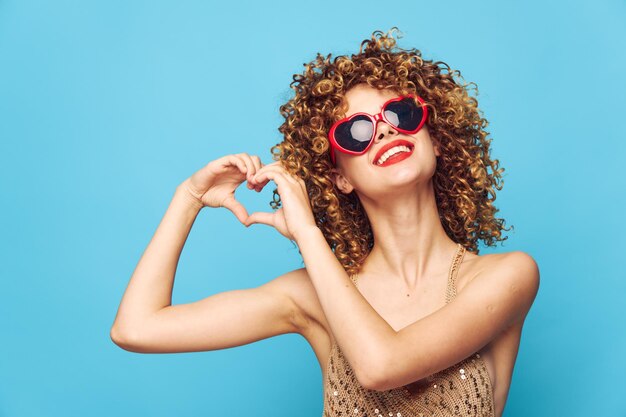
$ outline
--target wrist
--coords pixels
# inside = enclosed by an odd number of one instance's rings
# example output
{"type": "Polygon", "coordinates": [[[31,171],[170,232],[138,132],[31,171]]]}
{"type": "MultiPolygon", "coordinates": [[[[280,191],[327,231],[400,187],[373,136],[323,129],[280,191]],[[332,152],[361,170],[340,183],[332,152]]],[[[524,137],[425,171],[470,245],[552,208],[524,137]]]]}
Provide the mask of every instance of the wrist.
{"type": "Polygon", "coordinates": [[[201,196],[197,196],[191,188],[189,187],[188,182],[189,180],[187,179],[176,188],[175,194],[175,198],[182,200],[191,207],[197,209],[198,211],[202,209],[204,205],[201,200],[201,196]]]}
{"type": "Polygon", "coordinates": [[[300,247],[300,243],[319,236],[323,236],[322,230],[315,225],[311,225],[305,227],[296,233],[293,234],[294,239],[300,247]]]}

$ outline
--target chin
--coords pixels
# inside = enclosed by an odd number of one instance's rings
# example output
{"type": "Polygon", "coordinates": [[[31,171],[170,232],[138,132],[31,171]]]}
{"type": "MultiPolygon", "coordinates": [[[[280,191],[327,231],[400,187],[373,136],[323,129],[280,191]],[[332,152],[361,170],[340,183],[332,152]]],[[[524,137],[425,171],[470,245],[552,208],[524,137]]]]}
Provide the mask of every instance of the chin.
{"type": "MultiPolygon", "coordinates": [[[[427,158],[427,160],[410,161],[408,159],[397,164],[393,173],[393,177],[402,178],[407,181],[413,179],[415,179],[421,182],[425,181],[430,178],[433,177],[436,171],[437,163],[436,157],[433,154],[432,158],[427,158]],[[410,162],[401,166],[402,162],[410,162]]],[[[393,165],[387,168],[394,168],[393,165]]]]}

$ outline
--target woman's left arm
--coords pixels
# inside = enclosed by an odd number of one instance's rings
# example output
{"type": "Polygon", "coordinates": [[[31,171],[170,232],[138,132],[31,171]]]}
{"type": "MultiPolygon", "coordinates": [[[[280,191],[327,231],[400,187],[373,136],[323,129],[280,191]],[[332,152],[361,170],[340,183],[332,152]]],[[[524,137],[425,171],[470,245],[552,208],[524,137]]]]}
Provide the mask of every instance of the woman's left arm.
{"type": "Polygon", "coordinates": [[[298,245],[306,268],[334,337],[354,371],[359,382],[366,388],[384,390],[402,386],[457,363],[489,343],[500,332],[517,320],[523,320],[537,293],[539,282],[539,271],[533,258],[523,252],[512,252],[502,257],[498,264],[476,277],[449,303],[432,314],[419,320],[397,332],[378,314],[357,289],[329,246],[314,220],[304,181],[289,174],[277,161],[260,169],[252,179],[252,183],[263,186],[271,179],[276,183],[284,207],[273,213],[253,213],[245,224],[262,223],[273,226],[286,236],[294,239],[298,245]]]}
{"type": "Polygon", "coordinates": [[[385,358],[393,355],[391,344],[397,340],[399,335],[374,309],[360,293],[329,246],[319,228],[315,227],[301,232],[296,239],[309,277],[316,291],[323,310],[332,332],[342,352],[350,364],[360,384],[366,388],[375,389],[385,370],[384,371],[385,358]]]}
{"type": "Polygon", "coordinates": [[[510,252],[488,271],[484,271],[464,287],[454,300],[435,312],[417,321],[397,332],[373,309],[352,283],[349,277],[329,247],[321,231],[316,227],[300,234],[297,241],[309,276],[317,292],[321,305],[338,344],[363,386],[371,389],[384,390],[395,388],[423,378],[459,362],[489,343],[503,330],[515,322],[524,319],[533,302],[539,287],[539,270],[533,258],[521,251],[510,252]]]}
{"type": "Polygon", "coordinates": [[[517,323],[523,322],[536,296],[539,285],[539,269],[532,256],[520,251],[513,251],[500,258],[487,270],[474,277],[452,301],[437,311],[415,322],[398,332],[384,355],[374,385],[378,389],[383,390],[397,387],[433,374],[463,360],[479,350],[490,342],[504,330],[517,323]]]}
{"type": "Polygon", "coordinates": [[[354,370],[363,386],[370,389],[385,390],[395,388],[428,376],[461,361],[484,346],[509,325],[525,317],[535,297],[539,284],[539,271],[533,258],[523,252],[517,251],[508,253],[491,269],[474,278],[451,302],[435,312],[413,323],[397,332],[374,310],[356,288],[326,242],[320,229],[312,228],[298,236],[298,244],[308,272],[330,326],[344,355],[354,370]]]}

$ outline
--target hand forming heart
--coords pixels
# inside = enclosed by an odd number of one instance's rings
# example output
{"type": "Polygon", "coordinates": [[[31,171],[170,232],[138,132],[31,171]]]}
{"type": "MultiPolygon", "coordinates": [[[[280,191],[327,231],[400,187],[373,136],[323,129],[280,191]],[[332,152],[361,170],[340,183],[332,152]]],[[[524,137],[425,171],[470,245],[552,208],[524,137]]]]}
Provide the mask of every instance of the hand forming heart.
{"type": "Polygon", "coordinates": [[[316,225],[304,181],[288,173],[278,161],[268,165],[263,165],[258,156],[251,156],[245,152],[222,157],[211,162],[183,182],[180,186],[181,191],[192,198],[201,207],[224,207],[228,209],[247,227],[255,223],[262,223],[272,226],[280,233],[291,240],[297,240],[298,233],[316,225]],[[257,212],[249,216],[245,207],[235,198],[234,193],[241,183],[247,179],[249,189],[255,189],[258,193],[271,180],[276,183],[283,207],[272,213],[257,212]]]}
{"type": "Polygon", "coordinates": [[[244,223],[247,227],[255,223],[260,223],[272,226],[284,236],[291,240],[297,240],[298,234],[312,227],[317,227],[311,207],[305,183],[301,178],[292,175],[283,168],[279,161],[264,166],[255,173],[249,182],[253,185],[264,187],[270,179],[276,183],[282,206],[273,213],[257,212],[250,215],[244,223]]]}

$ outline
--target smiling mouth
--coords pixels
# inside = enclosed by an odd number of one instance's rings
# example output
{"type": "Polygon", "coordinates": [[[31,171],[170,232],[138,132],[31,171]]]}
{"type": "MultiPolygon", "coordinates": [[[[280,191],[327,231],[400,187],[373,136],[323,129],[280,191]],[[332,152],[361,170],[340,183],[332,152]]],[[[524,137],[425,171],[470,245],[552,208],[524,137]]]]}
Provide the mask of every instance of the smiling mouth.
{"type": "Polygon", "coordinates": [[[381,167],[383,167],[394,164],[394,163],[399,162],[411,156],[414,150],[414,146],[410,145],[400,145],[401,150],[393,154],[385,159],[383,153],[383,156],[374,162],[374,165],[381,167]],[[381,159],[384,162],[380,163],[381,159]]]}

